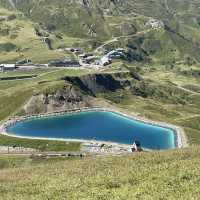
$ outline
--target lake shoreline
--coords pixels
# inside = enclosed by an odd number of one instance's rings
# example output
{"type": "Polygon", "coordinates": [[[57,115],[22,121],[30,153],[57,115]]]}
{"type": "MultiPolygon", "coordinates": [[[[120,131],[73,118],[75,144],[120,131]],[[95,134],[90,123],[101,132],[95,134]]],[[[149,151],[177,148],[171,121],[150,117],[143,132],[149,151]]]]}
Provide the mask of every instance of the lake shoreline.
{"type": "Polygon", "coordinates": [[[86,108],[75,109],[57,112],[48,113],[33,115],[18,117],[10,119],[4,123],[0,126],[0,133],[3,135],[20,138],[44,140],[64,141],[69,142],[80,142],[84,144],[88,143],[93,144],[104,144],[118,146],[122,146],[129,149],[131,148],[131,145],[106,141],[93,140],[73,139],[67,138],[69,139],[59,138],[54,138],[36,137],[32,137],[16,135],[8,132],[7,129],[8,127],[13,125],[16,123],[31,119],[45,118],[52,117],[60,116],[68,114],[72,114],[88,112],[96,111],[107,112],[112,112],[112,113],[120,115],[129,119],[141,122],[147,124],[164,128],[170,129],[173,131],[175,139],[175,148],[183,148],[188,146],[187,141],[187,139],[183,129],[180,127],[170,124],[162,122],[157,122],[131,114],[126,114],[123,112],[119,111],[116,109],[97,107],[84,107],[86,108]]]}

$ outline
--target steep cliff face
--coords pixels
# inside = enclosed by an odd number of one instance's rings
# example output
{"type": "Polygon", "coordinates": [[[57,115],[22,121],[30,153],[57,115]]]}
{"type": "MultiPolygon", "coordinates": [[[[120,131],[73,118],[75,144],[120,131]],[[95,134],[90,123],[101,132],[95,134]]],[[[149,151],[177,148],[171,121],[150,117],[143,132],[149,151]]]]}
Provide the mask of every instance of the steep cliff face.
{"type": "Polygon", "coordinates": [[[77,85],[80,89],[91,95],[96,96],[97,93],[103,92],[107,91],[114,92],[119,89],[123,89],[127,86],[131,84],[129,80],[127,79],[126,78],[131,75],[129,72],[128,73],[124,73],[106,74],[93,74],[80,77],[64,77],[64,81],[65,80],[73,84],[73,85],[77,85]]]}
{"type": "Polygon", "coordinates": [[[64,80],[73,85],[77,87],[83,92],[88,95],[95,97],[102,97],[115,103],[119,103],[123,100],[134,98],[135,96],[139,96],[143,98],[149,98],[158,100],[164,102],[177,103],[184,104],[188,100],[187,95],[185,92],[177,88],[173,85],[168,86],[164,84],[157,85],[159,83],[152,81],[143,79],[143,77],[136,71],[131,68],[129,72],[125,72],[109,74],[92,74],[79,77],[65,77],[64,80]]]}
{"type": "Polygon", "coordinates": [[[58,90],[52,93],[48,93],[46,92],[35,95],[31,98],[24,108],[25,113],[28,114],[41,113],[57,111],[84,107],[91,106],[96,106],[93,103],[93,99],[97,97],[101,93],[113,93],[119,90],[125,89],[130,86],[132,81],[135,80],[132,76],[128,71],[127,73],[103,74],[91,74],[79,77],[65,77],[61,78],[66,81],[66,85],[62,89],[58,89],[58,90]]]}
{"type": "Polygon", "coordinates": [[[44,92],[36,95],[32,97],[24,108],[25,113],[30,114],[37,113],[41,113],[65,110],[91,106],[97,106],[96,101],[100,97],[106,101],[107,100],[115,103],[119,103],[124,100],[135,98],[135,96],[139,96],[143,98],[149,98],[158,100],[164,102],[185,104],[186,100],[188,102],[187,93],[173,86],[160,85],[158,86],[156,82],[145,80],[136,72],[132,71],[133,72],[128,72],[108,74],[90,74],[82,76],[72,77],[64,77],[61,79],[65,80],[65,84],[62,89],[58,89],[52,92],[44,92]]]}

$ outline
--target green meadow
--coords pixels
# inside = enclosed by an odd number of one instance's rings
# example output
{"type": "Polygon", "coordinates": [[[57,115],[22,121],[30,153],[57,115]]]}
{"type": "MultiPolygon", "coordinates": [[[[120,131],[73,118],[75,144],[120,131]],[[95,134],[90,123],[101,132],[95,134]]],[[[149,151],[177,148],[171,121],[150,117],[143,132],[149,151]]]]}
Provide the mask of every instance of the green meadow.
{"type": "Polygon", "coordinates": [[[0,170],[1,174],[0,179],[0,199],[5,200],[12,199],[29,200],[57,199],[86,200],[100,200],[145,199],[182,199],[187,200],[194,199],[198,199],[200,195],[199,185],[200,179],[200,168],[199,147],[194,147],[182,150],[165,152],[142,153],[126,156],[122,156],[86,157],[82,159],[73,158],[69,159],[58,158],[54,159],[42,160],[24,157],[8,156],[0,156],[0,170]]]}
{"type": "MultiPolygon", "coordinates": [[[[0,123],[11,117],[24,114],[23,108],[33,95],[42,94],[53,94],[66,87],[68,83],[61,78],[68,76],[79,76],[96,73],[105,73],[122,82],[132,82],[124,88],[114,92],[108,91],[97,94],[93,101],[99,105],[106,106],[111,106],[126,112],[133,113],[152,120],[165,122],[183,127],[189,144],[189,148],[163,151],[135,153],[130,155],[88,156],[81,158],[37,158],[32,156],[12,155],[0,155],[0,200],[113,200],[150,200],[178,200],[200,200],[200,146],[200,50],[199,46],[200,30],[199,0],[153,0],[149,1],[139,0],[114,1],[106,0],[81,1],[51,0],[0,0],[0,63],[13,63],[27,59],[37,64],[46,64],[53,60],[74,59],[75,55],[64,48],[80,48],[85,52],[93,52],[98,56],[102,56],[105,51],[110,51],[117,48],[124,48],[127,56],[125,60],[114,59],[111,65],[100,71],[93,69],[82,69],[78,70],[68,69],[35,69],[0,73],[0,78],[28,76],[36,76],[35,78],[23,80],[0,81],[0,123]],[[163,23],[163,27],[155,29],[148,25],[149,19],[155,19],[163,23]],[[130,76],[131,73],[143,77],[140,81],[130,76]],[[115,73],[121,74],[116,78],[115,73]]],[[[0,146],[20,146],[37,149],[40,153],[51,152],[81,152],[81,143],[57,141],[23,139],[0,135],[0,146]]]]}

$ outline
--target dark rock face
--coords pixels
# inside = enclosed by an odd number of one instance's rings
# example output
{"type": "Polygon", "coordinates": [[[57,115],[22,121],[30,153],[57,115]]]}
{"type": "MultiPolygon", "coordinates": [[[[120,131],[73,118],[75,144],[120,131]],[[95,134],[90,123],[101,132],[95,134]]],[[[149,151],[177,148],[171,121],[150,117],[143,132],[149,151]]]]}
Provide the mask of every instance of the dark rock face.
{"type": "Polygon", "coordinates": [[[43,39],[47,46],[49,50],[53,50],[52,46],[52,42],[50,38],[48,37],[44,37],[44,39],[43,39]]]}
{"type": "Polygon", "coordinates": [[[63,79],[71,83],[72,84],[77,86],[82,90],[87,93],[91,95],[96,96],[97,93],[102,92],[109,91],[114,92],[119,89],[123,89],[126,85],[129,85],[129,81],[127,80],[123,80],[119,72],[119,74],[115,73],[117,74],[94,74],[78,77],[64,77],[63,79]]]}
{"type": "Polygon", "coordinates": [[[123,72],[119,73],[108,74],[106,73],[102,74],[91,74],[78,77],[63,77],[62,79],[66,81],[66,85],[62,88],[52,93],[40,94],[32,97],[28,103],[25,108],[25,112],[31,114],[36,113],[57,111],[69,109],[75,109],[90,106],[94,106],[92,100],[100,94],[104,93],[109,95],[116,92],[120,90],[124,90],[125,91],[127,87],[130,88],[135,82],[139,82],[138,80],[138,76],[134,75],[130,72],[123,72]]]}

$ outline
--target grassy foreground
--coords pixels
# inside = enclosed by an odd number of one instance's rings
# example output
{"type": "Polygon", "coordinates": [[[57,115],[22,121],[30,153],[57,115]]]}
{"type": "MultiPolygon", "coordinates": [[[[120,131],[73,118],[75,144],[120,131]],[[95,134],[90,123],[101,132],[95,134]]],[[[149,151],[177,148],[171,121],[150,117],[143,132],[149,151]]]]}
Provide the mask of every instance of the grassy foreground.
{"type": "Polygon", "coordinates": [[[183,200],[199,199],[200,195],[199,182],[200,184],[200,167],[199,146],[179,151],[159,152],[135,154],[131,156],[122,157],[102,157],[66,160],[32,160],[28,158],[5,157],[1,156],[0,159],[1,174],[0,179],[0,199],[5,200],[11,199],[30,200],[61,199],[100,200],[155,199],[185,199],[183,200]]]}

